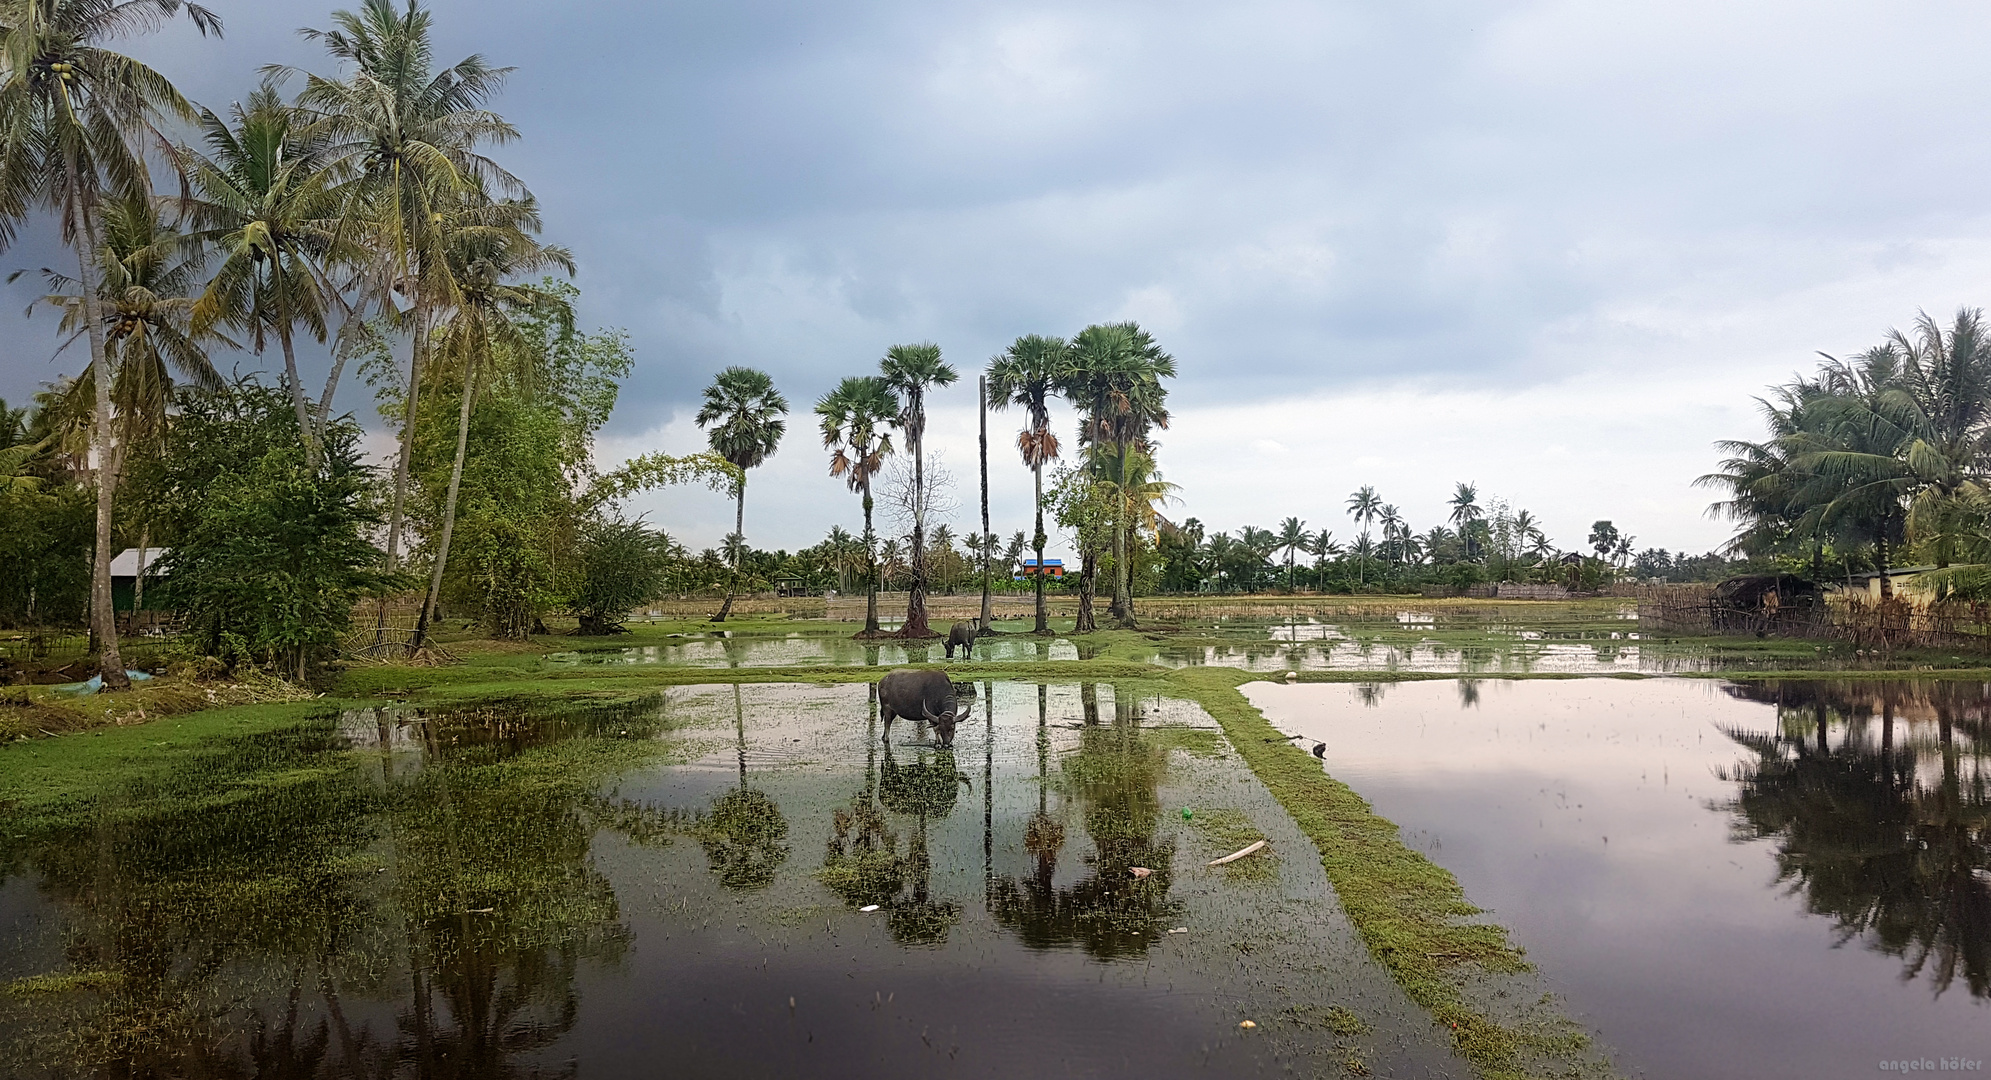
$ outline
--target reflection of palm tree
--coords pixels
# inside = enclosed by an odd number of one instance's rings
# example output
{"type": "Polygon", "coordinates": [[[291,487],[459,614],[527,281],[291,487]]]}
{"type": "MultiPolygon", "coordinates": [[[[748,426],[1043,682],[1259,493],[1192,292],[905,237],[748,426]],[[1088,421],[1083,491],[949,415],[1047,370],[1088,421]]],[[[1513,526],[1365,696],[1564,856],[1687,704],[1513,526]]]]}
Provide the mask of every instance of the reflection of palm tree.
{"type": "Polygon", "coordinates": [[[1918,781],[1916,749],[1893,746],[1898,690],[1881,691],[1882,737],[1877,749],[1864,737],[1876,693],[1821,684],[1784,684],[1745,691],[1737,696],[1780,699],[1778,732],[1729,731],[1730,736],[1754,756],[1727,776],[1739,783],[1737,798],[1721,807],[1733,814],[1738,837],[1774,839],[1781,879],[1805,899],[1809,911],[1836,919],[1843,940],[1864,936],[1872,949],[1903,958],[1905,979],[1926,973],[1938,994],[1960,978],[1974,997],[1991,997],[1991,891],[1983,877],[1991,872],[1991,793],[1981,775],[1963,777],[1956,733],[1961,725],[1974,749],[1981,746],[1988,702],[1979,688],[1938,687],[1911,704],[1936,726],[1941,775],[1933,786],[1918,781]],[[1830,747],[1829,730],[1835,715],[1846,728],[1837,748],[1830,747]],[[1975,716],[1960,725],[1957,717],[1967,711],[1975,716]]]}
{"type": "Polygon", "coordinates": [[[864,786],[847,807],[835,810],[832,819],[832,831],[819,879],[850,906],[888,903],[903,886],[905,865],[898,852],[898,836],[890,830],[877,800],[878,704],[876,683],[868,686],[867,759],[864,786]]]}
{"type": "Polygon", "coordinates": [[[789,829],[775,801],[761,791],[747,787],[746,741],[740,687],[736,684],[732,687],[735,700],[739,787],[716,798],[711,809],[695,828],[711,869],[726,888],[756,889],[768,886],[791,851],[785,841],[789,829]]]}
{"type": "MultiPolygon", "coordinates": [[[[1035,872],[1021,881],[1006,878],[996,883],[990,911],[999,923],[1016,931],[1025,944],[1039,949],[1075,944],[1102,958],[1138,955],[1162,936],[1164,921],[1175,916],[1178,906],[1168,899],[1174,843],[1157,843],[1154,837],[1161,820],[1158,787],[1167,770],[1168,750],[1143,734],[1139,713],[1128,696],[1116,693],[1113,725],[1081,728],[1081,746],[1064,761],[1062,782],[1082,803],[1086,829],[1094,844],[1093,873],[1067,890],[1054,887],[1055,856],[1064,839],[1062,826],[1041,810],[1026,830],[1026,849],[1037,858],[1035,872]],[[1133,875],[1136,866],[1152,871],[1145,878],[1133,875]]],[[[1048,732],[1040,725],[1040,753],[1048,756],[1048,732]]]]}
{"type": "Polygon", "coordinates": [[[914,763],[900,767],[893,758],[889,744],[885,748],[883,772],[879,788],[880,803],[894,812],[914,816],[917,822],[904,863],[911,879],[911,895],[890,903],[888,923],[895,939],[905,944],[943,944],[952,925],[960,920],[959,904],[936,900],[930,895],[931,861],[928,846],[928,819],[948,817],[956,804],[961,777],[952,751],[939,751],[930,762],[922,751],[914,763]]]}

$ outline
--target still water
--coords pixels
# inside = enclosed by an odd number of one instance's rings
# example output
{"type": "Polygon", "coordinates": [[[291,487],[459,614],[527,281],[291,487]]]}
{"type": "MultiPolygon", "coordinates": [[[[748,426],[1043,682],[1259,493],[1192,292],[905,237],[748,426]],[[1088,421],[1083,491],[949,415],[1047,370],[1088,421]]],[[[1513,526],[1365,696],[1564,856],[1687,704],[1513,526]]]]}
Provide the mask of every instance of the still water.
{"type": "Polygon", "coordinates": [[[508,702],[433,712],[389,709],[333,714],[272,734],[224,739],[97,802],[0,829],[0,1070],[7,1076],[349,1077],[673,1076],[768,1077],[1334,1075],[1353,1065],[1386,1076],[1460,1076],[1430,1022],[1371,961],[1340,913],[1310,845],[1191,703],[1116,695],[1109,685],[980,683],[951,753],[903,723],[882,746],[867,685],[681,687],[633,705],[523,709],[508,702]],[[1261,836],[1271,855],[1217,870],[1206,861],[1261,836]]]}
{"type": "MultiPolygon", "coordinates": [[[[1813,646],[1738,640],[1729,644],[1670,641],[1641,634],[1630,611],[1603,611],[1520,623],[1506,615],[1410,610],[1331,617],[1242,617],[1170,624],[1165,631],[1152,633],[1146,656],[1128,655],[1164,666],[1226,666],[1266,672],[1293,670],[1397,671],[1492,676],[1527,673],[1600,674],[1813,669],[1841,663],[1813,646]]],[[[858,642],[839,629],[835,634],[795,633],[780,637],[735,638],[719,633],[689,633],[657,645],[596,647],[552,654],[545,659],[550,666],[660,666],[721,667],[891,665],[944,661],[946,652],[942,643],[858,642]]],[[[1027,635],[1028,622],[1010,619],[999,625],[1010,632],[976,641],[972,657],[983,662],[1091,659],[1090,653],[1064,638],[1042,639],[1027,635]]]]}
{"type": "Polygon", "coordinates": [[[1991,688],[1976,683],[1754,684],[1667,680],[1465,681],[1356,686],[1254,684],[1244,689],[1278,727],[1326,743],[1325,765],[1403,828],[1406,840],[1458,875],[1469,897],[1510,928],[1578,1019],[1602,1035],[1625,1073],[1662,1078],[1880,1076],[1882,1062],[1960,1057],[1991,1063],[1991,733],[1991,688]]]}

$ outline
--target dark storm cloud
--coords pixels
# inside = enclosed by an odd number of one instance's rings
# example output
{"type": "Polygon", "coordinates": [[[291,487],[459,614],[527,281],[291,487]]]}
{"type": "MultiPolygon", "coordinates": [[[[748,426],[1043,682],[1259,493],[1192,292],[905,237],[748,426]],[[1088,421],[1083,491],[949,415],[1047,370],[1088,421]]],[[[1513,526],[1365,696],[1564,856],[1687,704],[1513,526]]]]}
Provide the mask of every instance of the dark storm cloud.
{"type": "MultiPolygon", "coordinates": [[[[577,251],[587,320],[631,329],[640,359],[612,431],[634,447],[729,362],[768,367],[799,406],[897,341],[936,340],[968,368],[1021,332],[1068,333],[1099,319],[1140,318],[1181,358],[1178,414],[1341,394],[1396,401],[1421,387],[1508,396],[1585,379],[1586,408],[1610,410],[1611,387],[1663,381],[1734,403],[1820,349],[1856,349],[1914,310],[1977,300],[1985,245],[1986,85],[1977,74],[1991,14],[1973,4],[1471,3],[679,4],[437,2],[441,60],[475,51],[519,69],[499,105],[525,137],[499,153],[542,197],[550,236],[577,251]]],[[[246,93],[263,62],[331,70],[296,27],[328,25],[328,4],[221,2],[228,37],[215,43],[179,29],[135,46],[199,100],[219,106],[246,93]]],[[[48,375],[45,317],[10,334],[0,392],[13,399],[48,375]]],[[[1740,407],[1682,433],[1667,484],[1705,470],[1709,431],[1748,419],[1740,407]]],[[[0,258],[0,266],[39,265],[58,256],[43,237],[0,258]]],[[[1682,494],[1665,511],[1692,514],[1703,496],[1682,494]]]]}

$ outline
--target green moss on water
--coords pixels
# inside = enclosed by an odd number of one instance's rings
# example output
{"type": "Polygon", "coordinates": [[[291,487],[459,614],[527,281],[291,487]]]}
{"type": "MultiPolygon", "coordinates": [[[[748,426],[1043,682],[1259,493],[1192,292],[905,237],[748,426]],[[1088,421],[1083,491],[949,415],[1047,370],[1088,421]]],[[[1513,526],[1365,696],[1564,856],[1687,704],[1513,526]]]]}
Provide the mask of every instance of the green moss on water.
{"type": "Polygon", "coordinates": [[[1558,1072],[1578,1067],[1572,1056],[1588,1047],[1584,1035],[1558,1030],[1552,1033],[1498,1021],[1468,997],[1465,981],[1478,974],[1511,975],[1532,970],[1523,953],[1498,926],[1472,920],[1484,912],[1467,900],[1455,877],[1403,843],[1396,825],[1380,816],[1350,788],[1326,774],[1317,759],[1283,739],[1236,688],[1254,676],[1207,667],[1174,672],[1165,680],[1199,703],[1223,727],[1232,744],[1319,851],[1324,868],[1350,920],[1372,954],[1449,1035],[1453,1050],[1491,1080],[1515,1080],[1532,1075],[1536,1060],[1562,1058],[1558,1072]]]}
{"type": "Polygon", "coordinates": [[[0,987],[0,995],[20,999],[27,999],[84,992],[107,993],[119,989],[124,983],[124,978],[116,971],[83,971],[45,974],[17,979],[0,987]]]}

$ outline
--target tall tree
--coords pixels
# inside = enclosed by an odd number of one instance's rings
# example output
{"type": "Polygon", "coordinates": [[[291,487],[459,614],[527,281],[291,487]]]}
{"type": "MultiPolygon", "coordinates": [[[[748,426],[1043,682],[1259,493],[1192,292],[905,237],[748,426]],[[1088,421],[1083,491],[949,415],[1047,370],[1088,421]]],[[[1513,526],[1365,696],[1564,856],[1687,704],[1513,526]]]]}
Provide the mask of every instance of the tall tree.
{"type": "Polygon", "coordinates": [[[1478,505],[1476,485],[1459,481],[1455,486],[1455,493],[1447,502],[1451,506],[1450,519],[1455,524],[1464,549],[1464,557],[1470,561],[1475,555],[1472,526],[1480,521],[1484,515],[1483,509],[1478,505]]]}
{"type": "Polygon", "coordinates": [[[91,609],[104,688],[115,690],[129,688],[116,636],[110,574],[115,478],[104,466],[114,461],[112,387],[99,299],[101,247],[99,208],[105,197],[143,198],[151,194],[145,149],[166,143],[160,122],[192,122],[195,110],[164,76],[133,58],[102,48],[105,41],[154,30],[183,11],[201,34],[220,34],[221,20],[205,8],[177,0],[0,0],[0,248],[11,242],[32,210],[40,206],[57,213],[62,238],[76,253],[93,382],[93,441],[99,464],[91,609]]]}
{"type": "MultiPolygon", "coordinates": [[[[1361,531],[1359,543],[1366,545],[1368,529],[1380,514],[1382,502],[1372,485],[1364,485],[1349,497],[1346,504],[1347,511],[1356,522],[1361,531]]],[[[1358,583],[1363,580],[1363,564],[1358,561],[1358,583]]]]}
{"type": "MultiPolygon", "coordinates": [[[[114,454],[105,471],[114,487],[120,486],[134,454],[162,453],[176,384],[174,374],[198,390],[216,390],[223,384],[197,339],[191,317],[198,276],[205,258],[197,243],[163,223],[157,201],[143,197],[115,199],[101,206],[104,244],[101,254],[100,308],[105,354],[114,378],[111,393],[114,454]]],[[[78,281],[45,268],[42,275],[56,291],[41,301],[63,311],[61,326],[71,344],[84,333],[85,308],[78,281]]],[[[132,611],[142,603],[152,517],[143,503],[132,611]]],[[[69,392],[94,395],[94,370],[86,370],[69,392]]]]}
{"type": "Polygon", "coordinates": [[[860,636],[876,636],[879,632],[877,601],[882,579],[873,526],[872,482],[893,450],[889,426],[896,421],[901,409],[885,379],[875,376],[848,376],[815,405],[825,448],[831,450],[830,475],[844,478],[851,491],[861,494],[864,519],[863,543],[867,575],[867,603],[865,627],[860,636]]]}
{"type": "Polygon", "coordinates": [[[992,569],[994,537],[990,531],[987,416],[989,404],[989,391],[987,375],[983,375],[978,381],[979,461],[982,527],[979,550],[982,580],[982,593],[978,627],[981,634],[992,633],[992,569]]]}
{"type": "MultiPolygon", "coordinates": [[[[1130,482],[1124,472],[1134,451],[1153,459],[1152,430],[1168,427],[1167,392],[1161,381],[1176,376],[1175,361],[1135,322],[1090,325],[1073,339],[1060,390],[1084,411],[1080,444],[1095,448],[1112,448],[1104,464],[1123,473],[1113,478],[1124,491],[1130,482]]],[[[1114,527],[1114,594],[1111,613],[1124,624],[1133,620],[1127,514],[1118,511],[1114,527]]]]}
{"type": "Polygon", "coordinates": [[[298,423],[308,467],[318,466],[322,411],[315,416],[301,383],[293,337],[300,324],[317,342],[325,341],[329,288],[316,260],[329,258],[335,250],[337,197],[315,141],[302,137],[295,112],[283,102],[274,81],[267,80],[225,119],[204,108],[199,117],[204,153],[185,147],[179,153],[197,194],[188,209],[197,241],[215,248],[223,258],[192,311],[196,331],[222,324],[246,333],[247,345],[260,357],[273,330],[283,353],[285,383],[298,423]]]}
{"type": "Polygon", "coordinates": [[[1050,423],[1049,402],[1057,393],[1069,358],[1069,346],[1062,338],[1028,335],[1019,338],[989,363],[988,392],[991,405],[999,410],[1015,404],[1024,410],[1026,422],[1016,441],[1024,464],[1033,474],[1035,529],[1032,542],[1036,557],[1034,633],[1049,634],[1044,568],[1045,545],[1043,470],[1046,464],[1057,459],[1061,448],[1050,423]]]}
{"type": "Polygon", "coordinates": [[[704,392],[704,401],[694,421],[707,431],[711,450],[743,471],[736,498],[736,527],[733,537],[732,578],[722,607],[713,622],[723,622],[727,618],[739,586],[742,550],[745,546],[744,517],[745,471],[760,465],[774,452],[786,430],[787,401],[775,388],[771,377],[757,369],[735,366],[722,370],[704,392]]]}
{"type": "Polygon", "coordinates": [[[1277,537],[1279,548],[1285,550],[1287,569],[1287,593],[1295,592],[1294,575],[1296,554],[1302,550],[1307,550],[1313,541],[1312,534],[1305,529],[1305,523],[1297,517],[1288,517],[1282,524],[1277,537]]]}
{"type": "Polygon", "coordinates": [[[572,312],[563,294],[514,280],[518,277],[556,267],[574,273],[572,255],[564,248],[540,244],[533,236],[541,228],[537,207],[531,199],[486,202],[472,191],[463,205],[450,214],[444,245],[458,296],[439,341],[444,357],[461,378],[456,448],[426,600],[419,614],[411,650],[424,646],[427,627],[436,610],[453,535],[473,405],[481,382],[491,377],[495,365],[511,361],[521,384],[530,386],[539,374],[528,366],[540,355],[530,348],[515,319],[529,314],[571,327],[572,312]]]}
{"type": "MultiPolygon", "coordinates": [[[[434,68],[433,17],[414,0],[397,10],[391,0],[364,0],[360,9],[334,12],[332,29],[302,31],[350,69],[341,79],[310,75],[297,103],[309,118],[306,137],[321,141],[324,161],[340,185],[339,235],[360,235],[378,254],[359,279],[364,303],[392,313],[411,334],[411,353],[402,431],[387,532],[386,569],[395,570],[402,535],[414,425],[435,313],[457,302],[457,286],[449,272],[444,222],[468,189],[475,187],[497,196],[524,196],[524,186],[479,149],[516,140],[516,128],[486,108],[512,69],[493,67],[476,54],[438,72],[434,68]],[[404,317],[396,301],[409,304],[404,317]]],[[[340,368],[336,362],[320,413],[333,397],[340,368]]]]}
{"type": "Polygon", "coordinates": [[[914,462],[911,504],[913,522],[908,610],[902,635],[915,638],[932,636],[925,607],[927,580],[925,553],[927,498],[923,445],[926,421],[925,398],[929,388],[951,385],[959,374],[943,360],[940,346],[931,343],[892,346],[881,361],[881,375],[900,403],[899,424],[914,462]]]}

